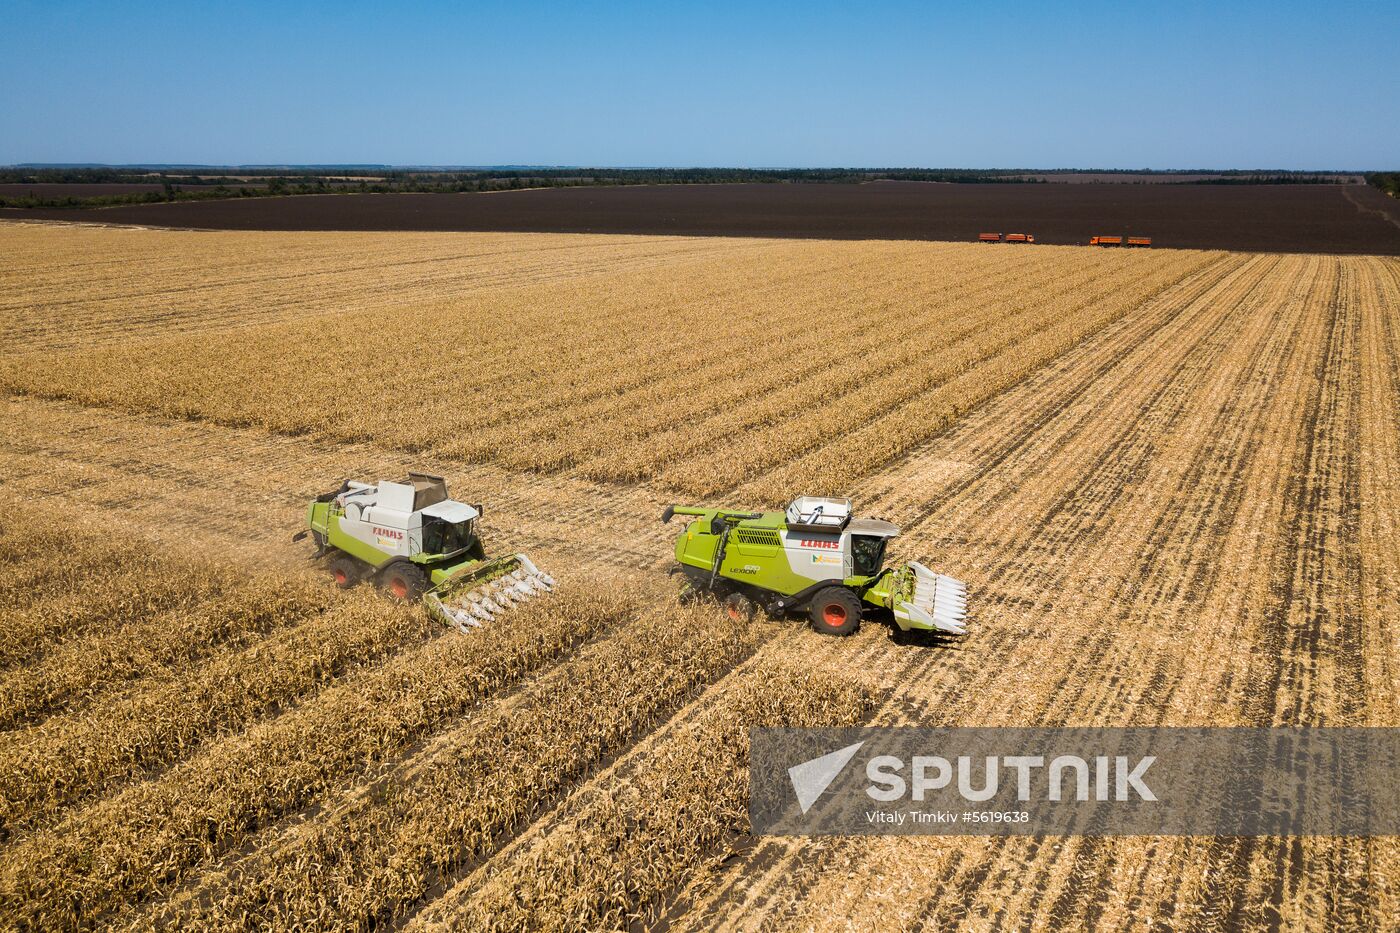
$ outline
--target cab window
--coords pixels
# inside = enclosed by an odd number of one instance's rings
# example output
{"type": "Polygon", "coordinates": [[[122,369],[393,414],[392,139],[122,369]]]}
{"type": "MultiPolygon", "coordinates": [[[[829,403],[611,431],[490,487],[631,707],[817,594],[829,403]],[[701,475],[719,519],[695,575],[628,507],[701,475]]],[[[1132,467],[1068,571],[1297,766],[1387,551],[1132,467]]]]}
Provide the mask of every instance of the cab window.
{"type": "Polygon", "coordinates": [[[468,547],[471,543],[473,536],[471,520],[458,523],[450,523],[438,518],[426,517],[423,529],[423,551],[428,554],[450,554],[468,547]]]}
{"type": "Polygon", "coordinates": [[[854,568],[854,574],[858,576],[872,576],[879,572],[883,561],[883,554],[887,539],[883,537],[852,535],[852,549],[854,568]]]}

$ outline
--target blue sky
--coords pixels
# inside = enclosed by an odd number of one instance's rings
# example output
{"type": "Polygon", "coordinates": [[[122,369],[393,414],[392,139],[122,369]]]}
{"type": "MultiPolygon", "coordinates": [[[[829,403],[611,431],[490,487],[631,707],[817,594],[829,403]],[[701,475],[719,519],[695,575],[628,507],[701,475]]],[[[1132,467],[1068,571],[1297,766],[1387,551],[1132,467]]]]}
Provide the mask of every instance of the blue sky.
{"type": "Polygon", "coordinates": [[[1400,3],[1008,3],[631,3],[85,3],[0,1],[5,27],[0,66],[0,162],[107,162],[674,165],[1365,169],[1399,167],[1400,3]]]}

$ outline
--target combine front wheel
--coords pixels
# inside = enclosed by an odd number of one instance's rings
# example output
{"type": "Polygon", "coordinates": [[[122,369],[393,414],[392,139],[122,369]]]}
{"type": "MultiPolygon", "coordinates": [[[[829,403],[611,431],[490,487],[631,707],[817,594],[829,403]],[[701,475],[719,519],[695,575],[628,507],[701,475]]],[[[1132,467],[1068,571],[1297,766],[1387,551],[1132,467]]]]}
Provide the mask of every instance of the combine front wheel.
{"type": "Polygon", "coordinates": [[[396,599],[407,602],[418,599],[427,589],[427,579],[423,572],[415,565],[406,563],[397,563],[382,572],[380,583],[387,592],[396,599]]]}
{"type": "Polygon", "coordinates": [[[818,592],[812,599],[809,605],[809,614],[812,628],[823,635],[846,636],[855,632],[860,624],[862,608],[860,600],[849,590],[839,587],[829,587],[818,592]]]}
{"type": "Polygon", "coordinates": [[[756,612],[756,606],[750,599],[739,593],[731,593],[723,600],[723,607],[731,619],[740,622],[751,622],[756,612]]]}
{"type": "Polygon", "coordinates": [[[362,568],[354,559],[347,556],[341,556],[331,562],[330,571],[333,580],[337,588],[347,589],[358,583],[361,576],[362,568]]]}

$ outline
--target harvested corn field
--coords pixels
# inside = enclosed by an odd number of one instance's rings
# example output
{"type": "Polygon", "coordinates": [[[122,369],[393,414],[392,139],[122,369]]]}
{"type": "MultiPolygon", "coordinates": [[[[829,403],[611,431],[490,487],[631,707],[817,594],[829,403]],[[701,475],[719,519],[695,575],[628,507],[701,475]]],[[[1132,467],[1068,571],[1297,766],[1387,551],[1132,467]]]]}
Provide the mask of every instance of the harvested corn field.
{"type": "Polygon", "coordinates": [[[1383,257],[983,248],[942,244],[484,234],[252,234],[0,225],[7,254],[0,480],[13,504],[0,519],[4,639],[0,639],[0,921],[29,929],[829,929],[1081,928],[1193,929],[1387,928],[1400,913],[1400,844],[1394,838],[1036,837],[747,837],[747,729],[761,725],[1400,726],[1400,261],[1383,257]],[[743,509],[832,492],[903,528],[891,550],[966,580],[973,596],[967,636],[955,642],[905,638],[872,613],[852,638],[823,638],[792,619],[736,621],[709,605],[681,605],[666,574],[678,528],[657,521],[664,505],[693,497],[743,509]],[[414,468],[432,471],[477,502],[491,553],[528,550],[561,582],[558,590],[464,636],[363,586],[336,593],[308,543],[292,543],[310,499],[345,478],[395,478],[414,468]]]}

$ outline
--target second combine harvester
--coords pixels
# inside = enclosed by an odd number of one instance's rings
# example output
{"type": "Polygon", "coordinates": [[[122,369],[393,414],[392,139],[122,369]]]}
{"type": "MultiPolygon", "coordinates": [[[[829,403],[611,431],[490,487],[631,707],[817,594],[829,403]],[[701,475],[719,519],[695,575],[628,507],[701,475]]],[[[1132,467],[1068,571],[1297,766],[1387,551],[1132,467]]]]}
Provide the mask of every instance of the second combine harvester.
{"type": "Polygon", "coordinates": [[[318,497],[308,505],[305,529],[294,537],[295,541],[311,534],[318,548],[316,556],[332,554],[330,570],[338,586],[349,587],[364,579],[371,580],[402,601],[422,599],[427,608],[446,622],[464,631],[493,619],[502,610],[553,588],[555,582],[522,553],[488,559],[476,526],[483,507],[450,500],[443,477],[412,472],[401,482],[381,481],[376,484],[346,481],[337,489],[318,497]]]}
{"type": "Polygon", "coordinates": [[[675,544],[676,569],[685,575],[688,593],[707,593],[719,599],[733,617],[750,618],[760,607],[773,615],[805,610],[815,631],[832,635],[848,635],[857,630],[866,605],[890,610],[899,628],[965,634],[966,588],[962,581],[934,572],[916,562],[893,568],[883,567],[886,543],[900,532],[894,524],[876,519],[850,517],[850,499],[804,497],[794,500],[784,512],[740,512],[670,505],[663,514],[663,523],[680,514],[692,518],[675,544]]]}

